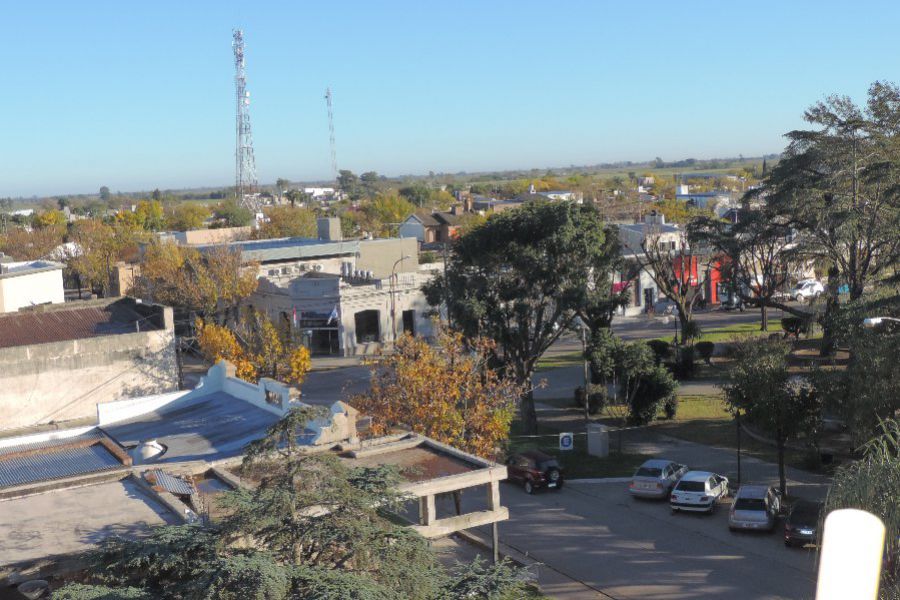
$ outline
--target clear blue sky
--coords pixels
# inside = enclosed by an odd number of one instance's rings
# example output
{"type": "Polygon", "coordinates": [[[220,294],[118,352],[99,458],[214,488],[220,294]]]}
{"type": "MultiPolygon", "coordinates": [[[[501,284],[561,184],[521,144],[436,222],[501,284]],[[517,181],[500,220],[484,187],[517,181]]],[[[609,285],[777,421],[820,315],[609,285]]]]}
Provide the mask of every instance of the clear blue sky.
{"type": "Polygon", "coordinates": [[[338,162],[340,168],[395,174],[543,167],[611,161],[750,155],[781,151],[784,132],[802,125],[802,109],[833,92],[861,99],[872,80],[900,80],[896,33],[900,20],[900,4],[893,2],[741,2],[733,9],[728,2],[556,2],[460,0],[452,2],[140,2],[9,2],[2,7],[4,65],[0,90],[0,196],[94,192],[102,185],[121,191],[231,184],[234,178],[234,103],[231,28],[245,29],[252,124],[260,181],[317,179],[331,176],[324,90],[333,88],[338,162]]]}

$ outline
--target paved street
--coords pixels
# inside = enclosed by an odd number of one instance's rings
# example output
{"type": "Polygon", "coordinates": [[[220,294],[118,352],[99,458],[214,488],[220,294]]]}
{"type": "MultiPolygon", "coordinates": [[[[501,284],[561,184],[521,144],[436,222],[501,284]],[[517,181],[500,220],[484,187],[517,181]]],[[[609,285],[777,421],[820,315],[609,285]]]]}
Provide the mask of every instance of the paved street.
{"type": "Polygon", "coordinates": [[[572,484],[558,492],[545,492],[529,496],[517,486],[504,485],[501,492],[504,504],[510,508],[511,518],[500,525],[500,540],[571,579],[550,584],[541,581],[546,593],[553,597],[567,599],[598,597],[596,591],[616,599],[682,600],[696,598],[727,598],[731,600],[784,599],[812,598],[814,592],[815,556],[811,551],[785,548],[778,534],[731,533],[727,527],[727,506],[721,506],[713,515],[671,514],[666,502],[638,501],[629,497],[624,484],[572,484]]]}

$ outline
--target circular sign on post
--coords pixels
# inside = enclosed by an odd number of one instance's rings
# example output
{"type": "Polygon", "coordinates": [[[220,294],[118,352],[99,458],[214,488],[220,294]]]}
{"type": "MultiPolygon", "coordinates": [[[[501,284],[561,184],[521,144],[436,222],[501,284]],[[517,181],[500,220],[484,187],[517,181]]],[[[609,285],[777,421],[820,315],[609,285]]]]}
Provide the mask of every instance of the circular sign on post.
{"type": "Polygon", "coordinates": [[[573,433],[569,432],[559,433],[559,449],[562,451],[568,451],[573,449],[574,443],[574,438],[573,433]]]}

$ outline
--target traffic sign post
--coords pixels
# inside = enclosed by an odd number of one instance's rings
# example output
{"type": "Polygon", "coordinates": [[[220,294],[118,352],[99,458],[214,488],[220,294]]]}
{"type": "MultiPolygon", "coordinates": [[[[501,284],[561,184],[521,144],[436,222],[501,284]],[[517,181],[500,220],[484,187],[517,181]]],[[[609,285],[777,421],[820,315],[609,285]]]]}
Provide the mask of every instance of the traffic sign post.
{"type": "Polygon", "coordinates": [[[560,451],[570,451],[574,449],[574,437],[573,433],[569,432],[559,433],[559,447],[560,451]]]}

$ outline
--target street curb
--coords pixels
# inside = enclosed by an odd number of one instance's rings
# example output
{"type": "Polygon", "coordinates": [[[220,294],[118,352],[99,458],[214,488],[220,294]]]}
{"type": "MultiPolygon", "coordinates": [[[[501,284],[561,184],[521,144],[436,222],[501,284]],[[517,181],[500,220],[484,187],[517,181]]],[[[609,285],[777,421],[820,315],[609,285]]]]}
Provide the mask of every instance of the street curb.
{"type": "Polygon", "coordinates": [[[613,483],[615,484],[628,483],[632,481],[632,477],[611,477],[609,478],[593,478],[571,479],[566,479],[564,484],[598,484],[613,483]]]}

